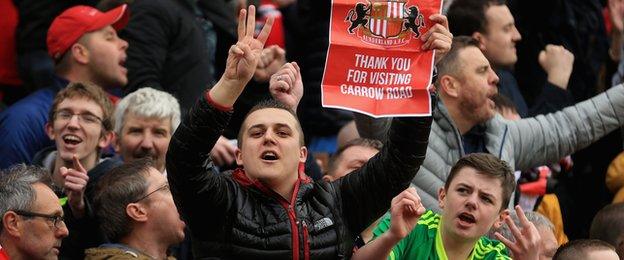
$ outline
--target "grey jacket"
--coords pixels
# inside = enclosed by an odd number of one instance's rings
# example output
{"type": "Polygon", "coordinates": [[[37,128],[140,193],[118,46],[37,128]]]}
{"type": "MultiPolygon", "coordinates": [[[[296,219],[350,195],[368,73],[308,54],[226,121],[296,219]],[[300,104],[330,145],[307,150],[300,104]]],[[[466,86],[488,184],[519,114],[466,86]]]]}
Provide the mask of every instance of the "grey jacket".
{"type": "MultiPolygon", "coordinates": [[[[554,113],[524,119],[517,121],[510,121],[503,119],[498,113],[491,119],[484,123],[486,128],[485,142],[487,150],[510,164],[514,170],[523,170],[549,163],[583,148],[624,124],[624,85],[618,85],[603,93],[592,98],[554,113]]],[[[437,200],[438,191],[444,184],[452,166],[464,155],[460,133],[441,101],[434,111],[434,122],[432,123],[426,157],[419,171],[411,183],[416,187],[425,207],[440,212],[437,200]]],[[[374,119],[364,115],[356,114],[356,122],[359,133],[363,137],[382,140],[385,136],[390,120],[386,119],[374,119]]]]}

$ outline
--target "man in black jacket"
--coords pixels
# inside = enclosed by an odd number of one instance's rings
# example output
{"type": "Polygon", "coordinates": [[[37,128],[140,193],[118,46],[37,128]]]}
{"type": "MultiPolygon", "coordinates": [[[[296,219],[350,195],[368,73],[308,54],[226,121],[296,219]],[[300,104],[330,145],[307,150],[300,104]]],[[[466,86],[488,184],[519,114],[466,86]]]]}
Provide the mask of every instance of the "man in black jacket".
{"type": "MultiPolygon", "coordinates": [[[[233,104],[253,75],[272,23],[270,18],[256,40],[253,36],[255,9],[252,5],[245,23],[246,11],[242,10],[239,16],[238,43],[230,48],[225,73],[216,85],[205,93],[186,116],[171,140],[166,161],[169,181],[176,204],[191,231],[195,257],[200,258],[216,257],[242,259],[347,259],[351,254],[355,237],[389,208],[391,199],[407,187],[424,158],[432,118],[398,118],[393,121],[388,140],[382,151],[361,168],[357,174],[350,174],[334,182],[313,182],[301,170],[308,151],[303,144],[303,134],[295,114],[289,107],[273,102],[266,102],[252,109],[243,123],[239,136],[239,149],[236,160],[241,167],[232,172],[216,175],[211,172],[212,164],[208,154],[228,122],[233,104]]],[[[278,73],[272,80],[284,83],[276,96],[287,103],[295,99],[295,88],[291,87],[297,75],[278,73]]],[[[445,26],[434,26],[432,30],[441,33],[431,34],[426,44],[444,53],[450,46],[450,39],[444,34],[445,26]]]]}

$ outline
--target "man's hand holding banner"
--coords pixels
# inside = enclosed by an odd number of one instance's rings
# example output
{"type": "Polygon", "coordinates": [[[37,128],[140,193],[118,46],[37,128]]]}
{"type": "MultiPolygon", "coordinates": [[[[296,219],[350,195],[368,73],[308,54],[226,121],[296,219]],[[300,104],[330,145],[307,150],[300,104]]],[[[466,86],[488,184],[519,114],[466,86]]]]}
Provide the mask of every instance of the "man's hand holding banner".
{"type": "Polygon", "coordinates": [[[333,0],[332,5],[330,42],[322,85],[323,106],[351,110],[377,117],[398,116],[416,116],[431,115],[431,102],[428,89],[430,84],[434,58],[433,49],[445,53],[450,47],[452,36],[448,31],[448,24],[445,17],[438,14],[442,5],[441,0],[375,0],[356,2],[352,0],[333,0]]]}

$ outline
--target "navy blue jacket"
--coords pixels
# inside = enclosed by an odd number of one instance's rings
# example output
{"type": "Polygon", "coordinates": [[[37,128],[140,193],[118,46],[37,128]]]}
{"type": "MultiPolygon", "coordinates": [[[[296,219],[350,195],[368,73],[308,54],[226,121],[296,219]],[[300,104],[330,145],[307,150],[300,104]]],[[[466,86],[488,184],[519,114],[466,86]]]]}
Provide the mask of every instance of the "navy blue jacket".
{"type": "Polygon", "coordinates": [[[25,163],[30,164],[35,154],[39,151],[46,147],[54,145],[53,141],[49,139],[45,131],[45,125],[48,121],[48,114],[56,94],[68,84],[68,81],[59,77],[55,77],[53,85],[35,92],[23,99],[19,101],[0,113],[0,159],[0,169],[4,169],[18,163],[25,163]]]}

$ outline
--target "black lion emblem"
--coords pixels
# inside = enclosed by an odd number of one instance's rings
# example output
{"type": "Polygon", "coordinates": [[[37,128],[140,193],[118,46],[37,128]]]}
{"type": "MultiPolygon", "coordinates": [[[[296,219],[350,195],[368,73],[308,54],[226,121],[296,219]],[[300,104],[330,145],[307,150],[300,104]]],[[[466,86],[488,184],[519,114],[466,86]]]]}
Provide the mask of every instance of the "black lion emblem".
{"type": "Polygon", "coordinates": [[[363,3],[357,3],[354,9],[349,10],[347,17],[346,15],[345,21],[347,21],[351,22],[351,25],[348,30],[350,34],[354,32],[352,31],[360,25],[364,27],[367,23],[369,21],[365,17],[370,9],[370,7],[363,3]]]}
{"type": "Polygon", "coordinates": [[[420,35],[419,29],[420,27],[425,25],[424,22],[424,18],[422,14],[420,12],[417,6],[412,6],[408,8],[409,10],[407,14],[406,23],[404,24],[405,30],[409,30],[411,29],[415,34],[415,38],[418,38],[420,35]]]}

